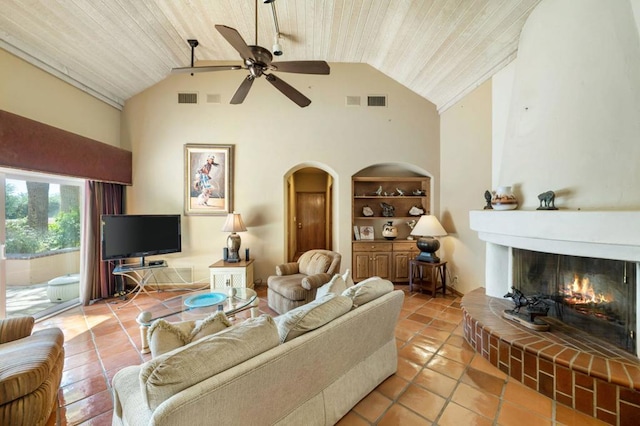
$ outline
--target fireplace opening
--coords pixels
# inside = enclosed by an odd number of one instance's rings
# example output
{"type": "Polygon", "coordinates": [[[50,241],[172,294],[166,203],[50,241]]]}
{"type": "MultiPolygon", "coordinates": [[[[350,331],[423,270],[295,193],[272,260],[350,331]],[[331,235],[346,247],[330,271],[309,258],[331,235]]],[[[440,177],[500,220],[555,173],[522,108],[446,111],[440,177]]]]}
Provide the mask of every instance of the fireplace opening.
{"type": "Polygon", "coordinates": [[[636,264],[631,262],[545,253],[513,248],[513,285],[529,297],[535,295],[551,306],[547,315],[573,327],[584,331],[595,337],[635,354],[636,350],[636,264]]]}

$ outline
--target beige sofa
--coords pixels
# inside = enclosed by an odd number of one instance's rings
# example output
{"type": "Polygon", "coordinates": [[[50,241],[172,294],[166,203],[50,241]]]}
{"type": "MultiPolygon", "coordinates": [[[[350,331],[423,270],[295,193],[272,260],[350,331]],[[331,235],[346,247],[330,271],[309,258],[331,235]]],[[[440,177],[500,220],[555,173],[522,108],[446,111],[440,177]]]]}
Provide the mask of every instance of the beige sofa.
{"type": "Polygon", "coordinates": [[[164,354],[140,366],[127,367],[117,373],[113,379],[114,401],[113,424],[146,425],[330,425],[334,424],[356,404],[397,369],[397,351],[394,330],[405,295],[386,280],[382,280],[385,288],[370,301],[364,301],[357,285],[353,287],[348,295],[325,294],[318,300],[275,319],[264,315],[164,354]],[[325,315],[328,306],[335,318],[314,329],[325,315]],[[181,360],[183,368],[167,368],[169,360],[181,360]],[[237,331],[246,324],[249,331],[240,341],[237,331]],[[192,358],[185,362],[187,354],[197,349],[201,351],[197,359],[192,358]],[[230,351],[220,341],[233,342],[237,349],[230,351]],[[234,355],[247,359],[234,365],[234,355]],[[165,386],[151,391],[149,386],[155,379],[155,386],[165,386]],[[257,354],[247,358],[252,350],[257,354]],[[218,368],[211,365],[223,364],[218,368]]]}

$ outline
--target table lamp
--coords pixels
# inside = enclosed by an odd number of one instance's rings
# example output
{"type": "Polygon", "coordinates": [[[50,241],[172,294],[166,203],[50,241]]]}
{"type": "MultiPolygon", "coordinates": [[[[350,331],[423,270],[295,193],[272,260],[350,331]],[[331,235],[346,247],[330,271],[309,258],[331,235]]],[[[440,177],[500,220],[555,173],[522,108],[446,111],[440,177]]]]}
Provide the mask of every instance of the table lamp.
{"type": "Polygon", "coordinates": [[[227,239],[228,257],[225,261],[234,263],[240,261],[239,251],[241,244],[241,239],[237,232],[243,232],[247,231],[245,226],[239,213],[234,212],[228,214],[226,221],[222,228],[222,232],[231,232],[227,239]]]}
{"type": "Polygon", "coordinates": [[[447,233],[442,226],[436,217],[432,215],[422,215],[410,233],[410,235],[419,236],[416,244],[421,252],[415,259],[419,261],[433,263],[439,263],[440,259],[434,253],[439,249],[440,245],[439,241],[433,237],[443,236],[447,235],[447,233]]]}

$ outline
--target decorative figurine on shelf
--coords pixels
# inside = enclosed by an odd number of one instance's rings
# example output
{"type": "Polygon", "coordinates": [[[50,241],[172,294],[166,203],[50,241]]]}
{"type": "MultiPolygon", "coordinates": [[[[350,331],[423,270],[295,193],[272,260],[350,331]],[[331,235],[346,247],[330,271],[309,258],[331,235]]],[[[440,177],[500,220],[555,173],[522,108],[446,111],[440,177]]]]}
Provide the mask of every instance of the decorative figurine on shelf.
{"type": "Polygon", "coordinates": [[[379,203],[382,208],[382,216],[387,217],[393,217],[395,214],[395,207],[387,203],[382,202],[384,203],[379,203]]]}
{"type": "Polygon", "coordinates": [[[412,194],[415,196],[424,196],[426,192],[426,191],[421,189],[417,189],[412,192],[412,194]]]}
{"type": "Polygon", "coordinates": [[[368,217],[370,217],[374,215],[374,213],[372,209],[368,206],[366,204],[363,208],[362,212],[363,216],[368,217]]]}
{"type": "Polygon", "coordinates": [[[381,184],[374,194],[377,196],[381,196],[382,192],[382,186],[381,184]]]}
{"type": "Polygon", "coordinates": [[[401,196],[404,196],[405,194],[405,192],[399,188],[396,188],[396,192],[401,196]]]}
{"type": "Polygon", "coordinates": [[[547,191],[540,194],[539,193],[538,198],[540,202],[540,206],[536,210],[559,210],[555,206],[555,193],[552,191],[547,191]]]}
{"type": "Polygon", "coordinates": [[[387,223],[383,225],[382,231],[382,235],[385,239],[390,240],[392,240],[396,238],[398,234],[398,231],[396,226],[394,226],[392,221],[388,221],[387,223]]]}
{"type": "Polygon", "coordinates": [[[536,296],[526,297],[521,291],[514,287],[511,287],[511,291],[504,295],[505,298],[510,298],[514,301],[515,309],[502,311],[504,317],[515,321],[527,327],[537,331],[547,331],[549,328],[549,324],[539,318],[546,316],[550,308],[548,302],[543,298],[536,296]],[[521,308],[526,308],[526,313],[520,312],[521,308]]]}
{"type": "Polygon", "coordinates": [[[484,194],[484,196],[486,204],[484,207],[484,210],[493,209],[491,202],[493,194],[488,190],[486,190],[484,194]]]}
{"type": "Polygon", "coordinates": [[[422,207],[414,206],[409,210],[409,215],[414,216],[420,216],[424,214],[425,212],[425,211],[422,207]]]}
{"type": "MultiPolygon", "coordinates": [[[[407,225],[410,229],[412,231],[416,225],[417,221],[416,219],[409,220],[411,221],[406,222],[407,225]]],[[[410,234],[407,238],[407,240],[412,240],[414,239],[412,235],[410,234]]]]}

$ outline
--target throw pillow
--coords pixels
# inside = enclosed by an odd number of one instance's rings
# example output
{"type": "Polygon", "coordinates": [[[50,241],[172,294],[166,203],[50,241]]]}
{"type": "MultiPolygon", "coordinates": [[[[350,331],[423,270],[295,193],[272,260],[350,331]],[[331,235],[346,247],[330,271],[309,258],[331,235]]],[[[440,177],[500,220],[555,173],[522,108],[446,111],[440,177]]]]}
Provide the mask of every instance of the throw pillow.
{"type": "Polygon", "coordinates": [[[387,293],[391,292],[394,288],[392,282],[378,277],[371,277],[347,289],[341,294],[352,299],[354,308],[365,304],[387,293]]]}
{"type": "Polygon", "coordinates": [[[200,321],[196,321],[195,326],[190,335],[190,342],[194,341],[213,334],[232,326],[232,323],[228,319],[224,312],[218,312],[200,321]]]}
{"type": "Polygon", "coordinates": [[[153,322],[147,332],[150,350],[153,358],[170,351],[183,346],[191,341],[191,333],[195,325],[195,321],[187,321],[171,323],[163,319],[160,319],[153,322]]]}
{"type": "Polygon", "coordinates": [[[335,274],[328,283],[325,284],[318,288],[317,290],[315,299],[317,300],[329,293],[341,294],[347,287],[344,280],[342,276],[338,274],[335,274]]]}
{"type": "Polygon", "coordinates": [[[346,269],[345,273],[342,276],[346,286],[346,288],[352,287],[355,284],[352,278],[350,269],[346,269]]]}
{"type": "Polygon", "coordinates": [[[163,319],[159,319],[153,323],[147,332],[150,350],[153,358],[183,346],[191,342],[216,333],[228,327],[232,326],[232,324],[223,312],[217,312],[202,320],[175,322],[169,322],[163,319]]]}
{"type": "Polygon", "coordinates": [[[152,410],[156,409],[161,403],[179,392],[221,372],[233,367],[259,354],[275,347],[279,344],[278,330],[273,319],[267,315],[263,315],[257,318],[251,318],[239,324],[225,329],[214,335],[209,336],[191,343],[179,349],[160,356],[149,361],[142,366],[139,377],[144,403],[152,410]]]}
{"type": "Polygon", "coordinates": [[[278,332],[282,343],[293,339],[301,335],[318,328],[349,311],[352,305],[351,299],[333,293],[329,293],[324,296],[305,305],[295,308],[276,318],[278,332]]]}

